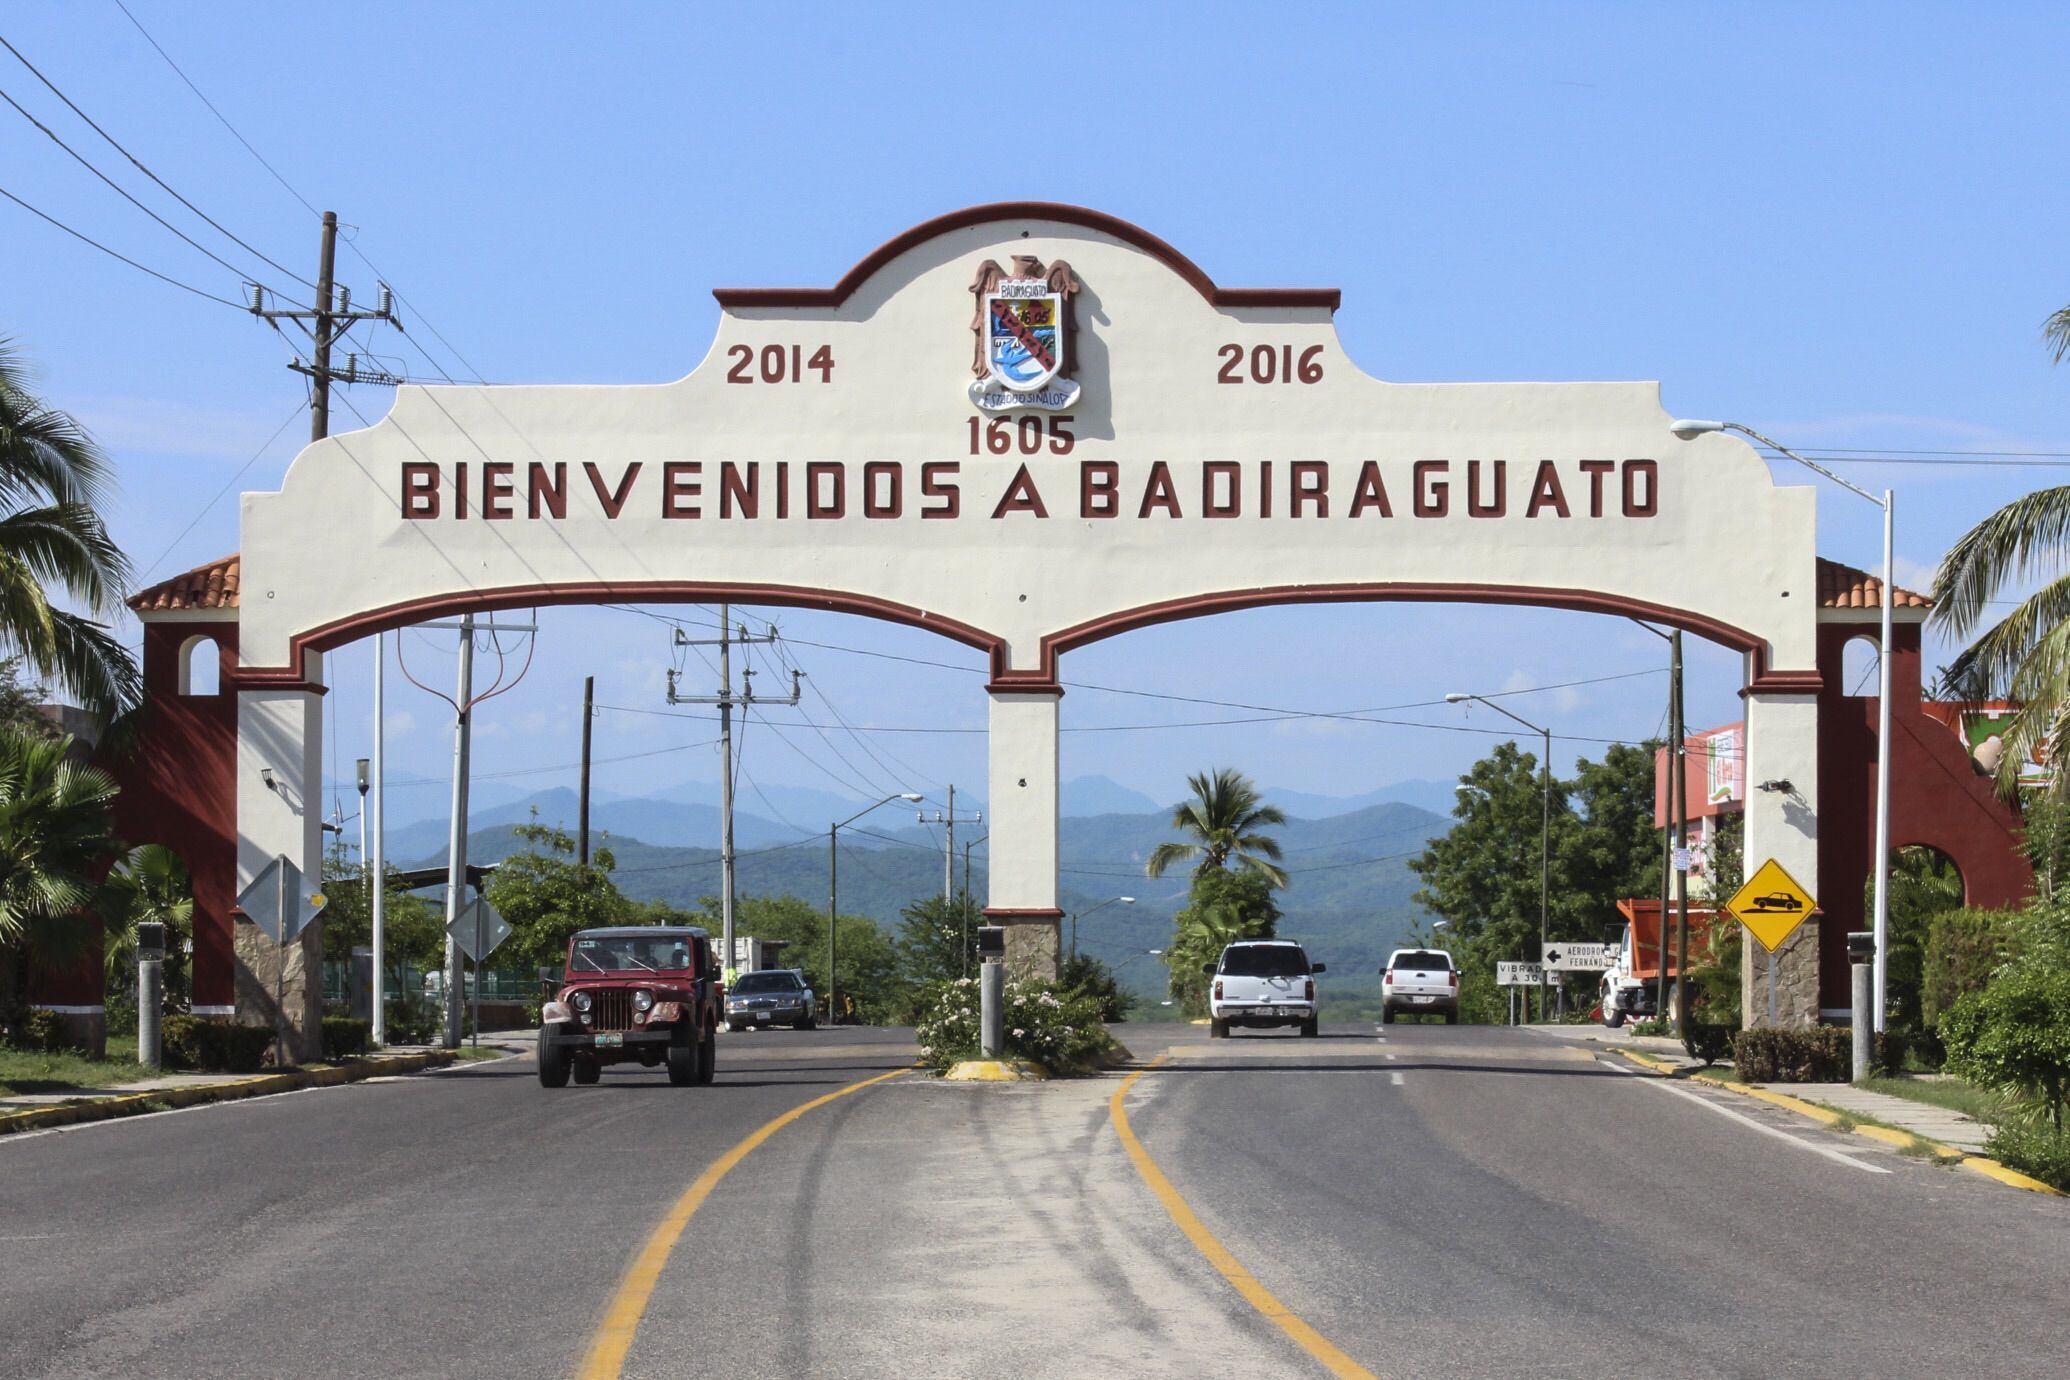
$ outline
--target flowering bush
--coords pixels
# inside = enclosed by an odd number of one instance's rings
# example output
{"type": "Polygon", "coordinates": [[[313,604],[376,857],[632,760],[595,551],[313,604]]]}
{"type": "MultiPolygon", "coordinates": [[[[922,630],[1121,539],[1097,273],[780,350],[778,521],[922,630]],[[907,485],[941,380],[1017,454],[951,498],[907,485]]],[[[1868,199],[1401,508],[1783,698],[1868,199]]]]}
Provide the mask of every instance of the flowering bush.
{"type": "MultiPolygon", "coordinates": [[[[1064,992],[1048,981],[1008,981],[1004,989],[1005,1042],[1001,1057],[1027,1059],[1054,1073],[1083,1067],[1114,1043],[1101,1024],[1101,1006],[1097,995],[1064,992]]],[[[959,1061],[981,1057],[980,978],[970,977],[935,983],[923,993],[916,1032],[923,1064],[940,1074],[959,1061]]]]}

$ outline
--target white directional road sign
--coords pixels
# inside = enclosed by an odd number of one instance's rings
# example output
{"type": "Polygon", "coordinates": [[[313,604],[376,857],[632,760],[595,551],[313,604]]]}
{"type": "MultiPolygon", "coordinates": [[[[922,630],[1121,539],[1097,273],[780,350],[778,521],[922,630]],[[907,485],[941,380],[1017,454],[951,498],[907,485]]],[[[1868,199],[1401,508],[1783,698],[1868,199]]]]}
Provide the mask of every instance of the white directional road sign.
{"type": "Polygon", "coordinates": [[[1497,966],[1497,986],[1540,986],[1544,980],[1544,970],[1542,965],[1535,963],[1498,961],[1497,966]]]}
{"type": "Polygon", "coordinates": [[[1577,972],[1604,971],[1612,965],[1616,951],[1612,946],[1599,943],[1569,943],[1556,941],[1543,944],[1543,965],[1551,972],[1577,972]]]}
{"type": "Polygon", "coordinates": [[[510,935],[511,927],[484,898],[476,896],[446,928],[470,961],[479,964],[510,935]]]}

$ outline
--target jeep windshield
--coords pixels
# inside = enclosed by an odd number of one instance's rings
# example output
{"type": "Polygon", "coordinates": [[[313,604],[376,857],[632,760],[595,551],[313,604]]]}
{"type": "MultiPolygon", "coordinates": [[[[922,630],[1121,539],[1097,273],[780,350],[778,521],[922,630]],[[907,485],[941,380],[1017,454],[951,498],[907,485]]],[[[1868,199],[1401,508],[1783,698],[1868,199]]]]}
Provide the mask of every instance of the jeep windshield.
{"type": "Polygon", "coordinates": [[[633,973],[689,970],[693,967],[692,952],[696,937],[690,935],[661,933],[654,935],[578,935],[574,941],[568,968],[570,976],[591,973],[633,973]]]}
{"type": "Polygon", "coordinates": [[[765,971],[742,975],[734,985],[732,989],[735,994],[793,993],[802,990],[802,985],[793,973],[778,971],[765,971]]]}
{"type": "Polygon", "coordinates": [[[1304,950],[1292,945],[1237,945],[1227,949],[1223,957],[1221,972],[1228,976],[1271,977],[1287,977],[1306,976],[1311,970],[1304,950]]]}

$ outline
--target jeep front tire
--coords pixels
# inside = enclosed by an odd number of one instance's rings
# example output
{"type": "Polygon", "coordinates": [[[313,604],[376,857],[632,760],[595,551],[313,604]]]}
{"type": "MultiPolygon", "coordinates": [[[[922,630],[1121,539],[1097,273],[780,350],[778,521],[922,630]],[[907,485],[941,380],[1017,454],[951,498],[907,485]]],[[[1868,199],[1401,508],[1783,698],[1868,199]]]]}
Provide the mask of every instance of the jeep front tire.
{"type": "Polygon", "coordinates": [[[706,1050],[706,1041],[690,1039],[688,1029],[680,1026],[672,1032],[666,1055],[667,1070],[670,1083],[675,1086],[690,1086],[701,1082],[700,1073],[706,1050]]]}
{"type": "Polygon", "coordinates": [[[567,1049],[552,1042],[550,1030],[541,1028],[537,1052],[538,1075],[541,1086],[549,1088],[562,1088],[568,1084],[570,1073],[570,1056],[567,1049]]]}

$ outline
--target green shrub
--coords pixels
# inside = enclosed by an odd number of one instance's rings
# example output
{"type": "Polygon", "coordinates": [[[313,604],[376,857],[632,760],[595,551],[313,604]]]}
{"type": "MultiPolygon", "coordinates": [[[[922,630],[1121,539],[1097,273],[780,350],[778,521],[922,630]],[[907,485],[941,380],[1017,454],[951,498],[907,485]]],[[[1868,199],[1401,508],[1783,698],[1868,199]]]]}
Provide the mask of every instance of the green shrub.
{"type": "Polygon", "coordinates": [[[1851,1069],[1851,1031],[1837,1026],[1763,1027],[1738,1032],[1731,1040],[1738,1077],[1747,1082],[1848,1082],[1851,1069]]]}
{"type": "Polygon", "coordinates": [[[1660,1037],[1672,1035],[1672,1023],[1663,1018],[1652,1018],[1630,1023],[1627,1028],[1630,1035],[1640,1037],[1660,1037]]]}
{"type": "Polygon", "coordinates": [[[1685,1030],[1683,1038],[1684,1048],[1689,1055],[1708,1067],[1718,1062],[1734,1047],[1734,1029],[1728,1025],[1692,1019],[1685,1030]]]}
{"type": "Polygon", "coordinates": [[[2039,1099],[2057,1131],[2061,1133],[2066,1100],[2070,1098],[2070,971],[2025,962],[2003,972],[1982,991],[1963,997],[1941,1019],[1940,1030],[1947,1047],[1946,1070],[1982,1086],[2025,1092],[2039,1099]]]}
{"type": "Polygon", "coordinates": [[[2066,1192],[2070,1192],[2070,1133],[2057,1128],[2045,1119],[2036,1117],[2008,1121],[1997,1128],[1985,1145],[1985,1153],[2008,1167],[2066,1192]]]}
{"type": "MultiPolygon", "coordinates": [[[[1054,1073],[1082,1070],[1114,1043],[1102,1024],[1098,996],[1061,992],[1048,981],[1008,981],[1005,986],[1005,1045],[1001,1057],[1029,1060],[1054,1073]]],[[[923,994],[916,1034],[923,1064],[939,1074],[958,1062],[981,1057],[980,978],[970,977],[936,983],[923,994]]]]}
{"type": "Polygon", "coordinates": [[[366,1055],[371,1047],[371,1021],[343,1016],[326,1015],[322,1021],[323,1058],[330,1060],[366,1055]]]}
{"type": "Polygon", "coordinates": [[[2015,912],[1965,908],[1934,915],[1928,929],[1921,988],[1922,1019],[1929,1026],[1936,1026],[1963,996],[1982,990],[1997,970],[2011,957],[2016,947],[2017,919],[2015,912]]]}
{"type": "Polygon", "coordinates": [[[28,1011],[19,1026],[19,1042],[24,1049],[41,1053],[58,1053],[65,1047],[63,1020],[59,1013],[37,1008],[28,1011]]]}
{"type": "Polygon", "coordinates": [[[259,1071],[276,1038],[271,1028],[239,1025],[229,1021],[182,1015],[167,1016],[162,1028],[162,1054],[168,1068],[245,1073],[259,1071]]]}

